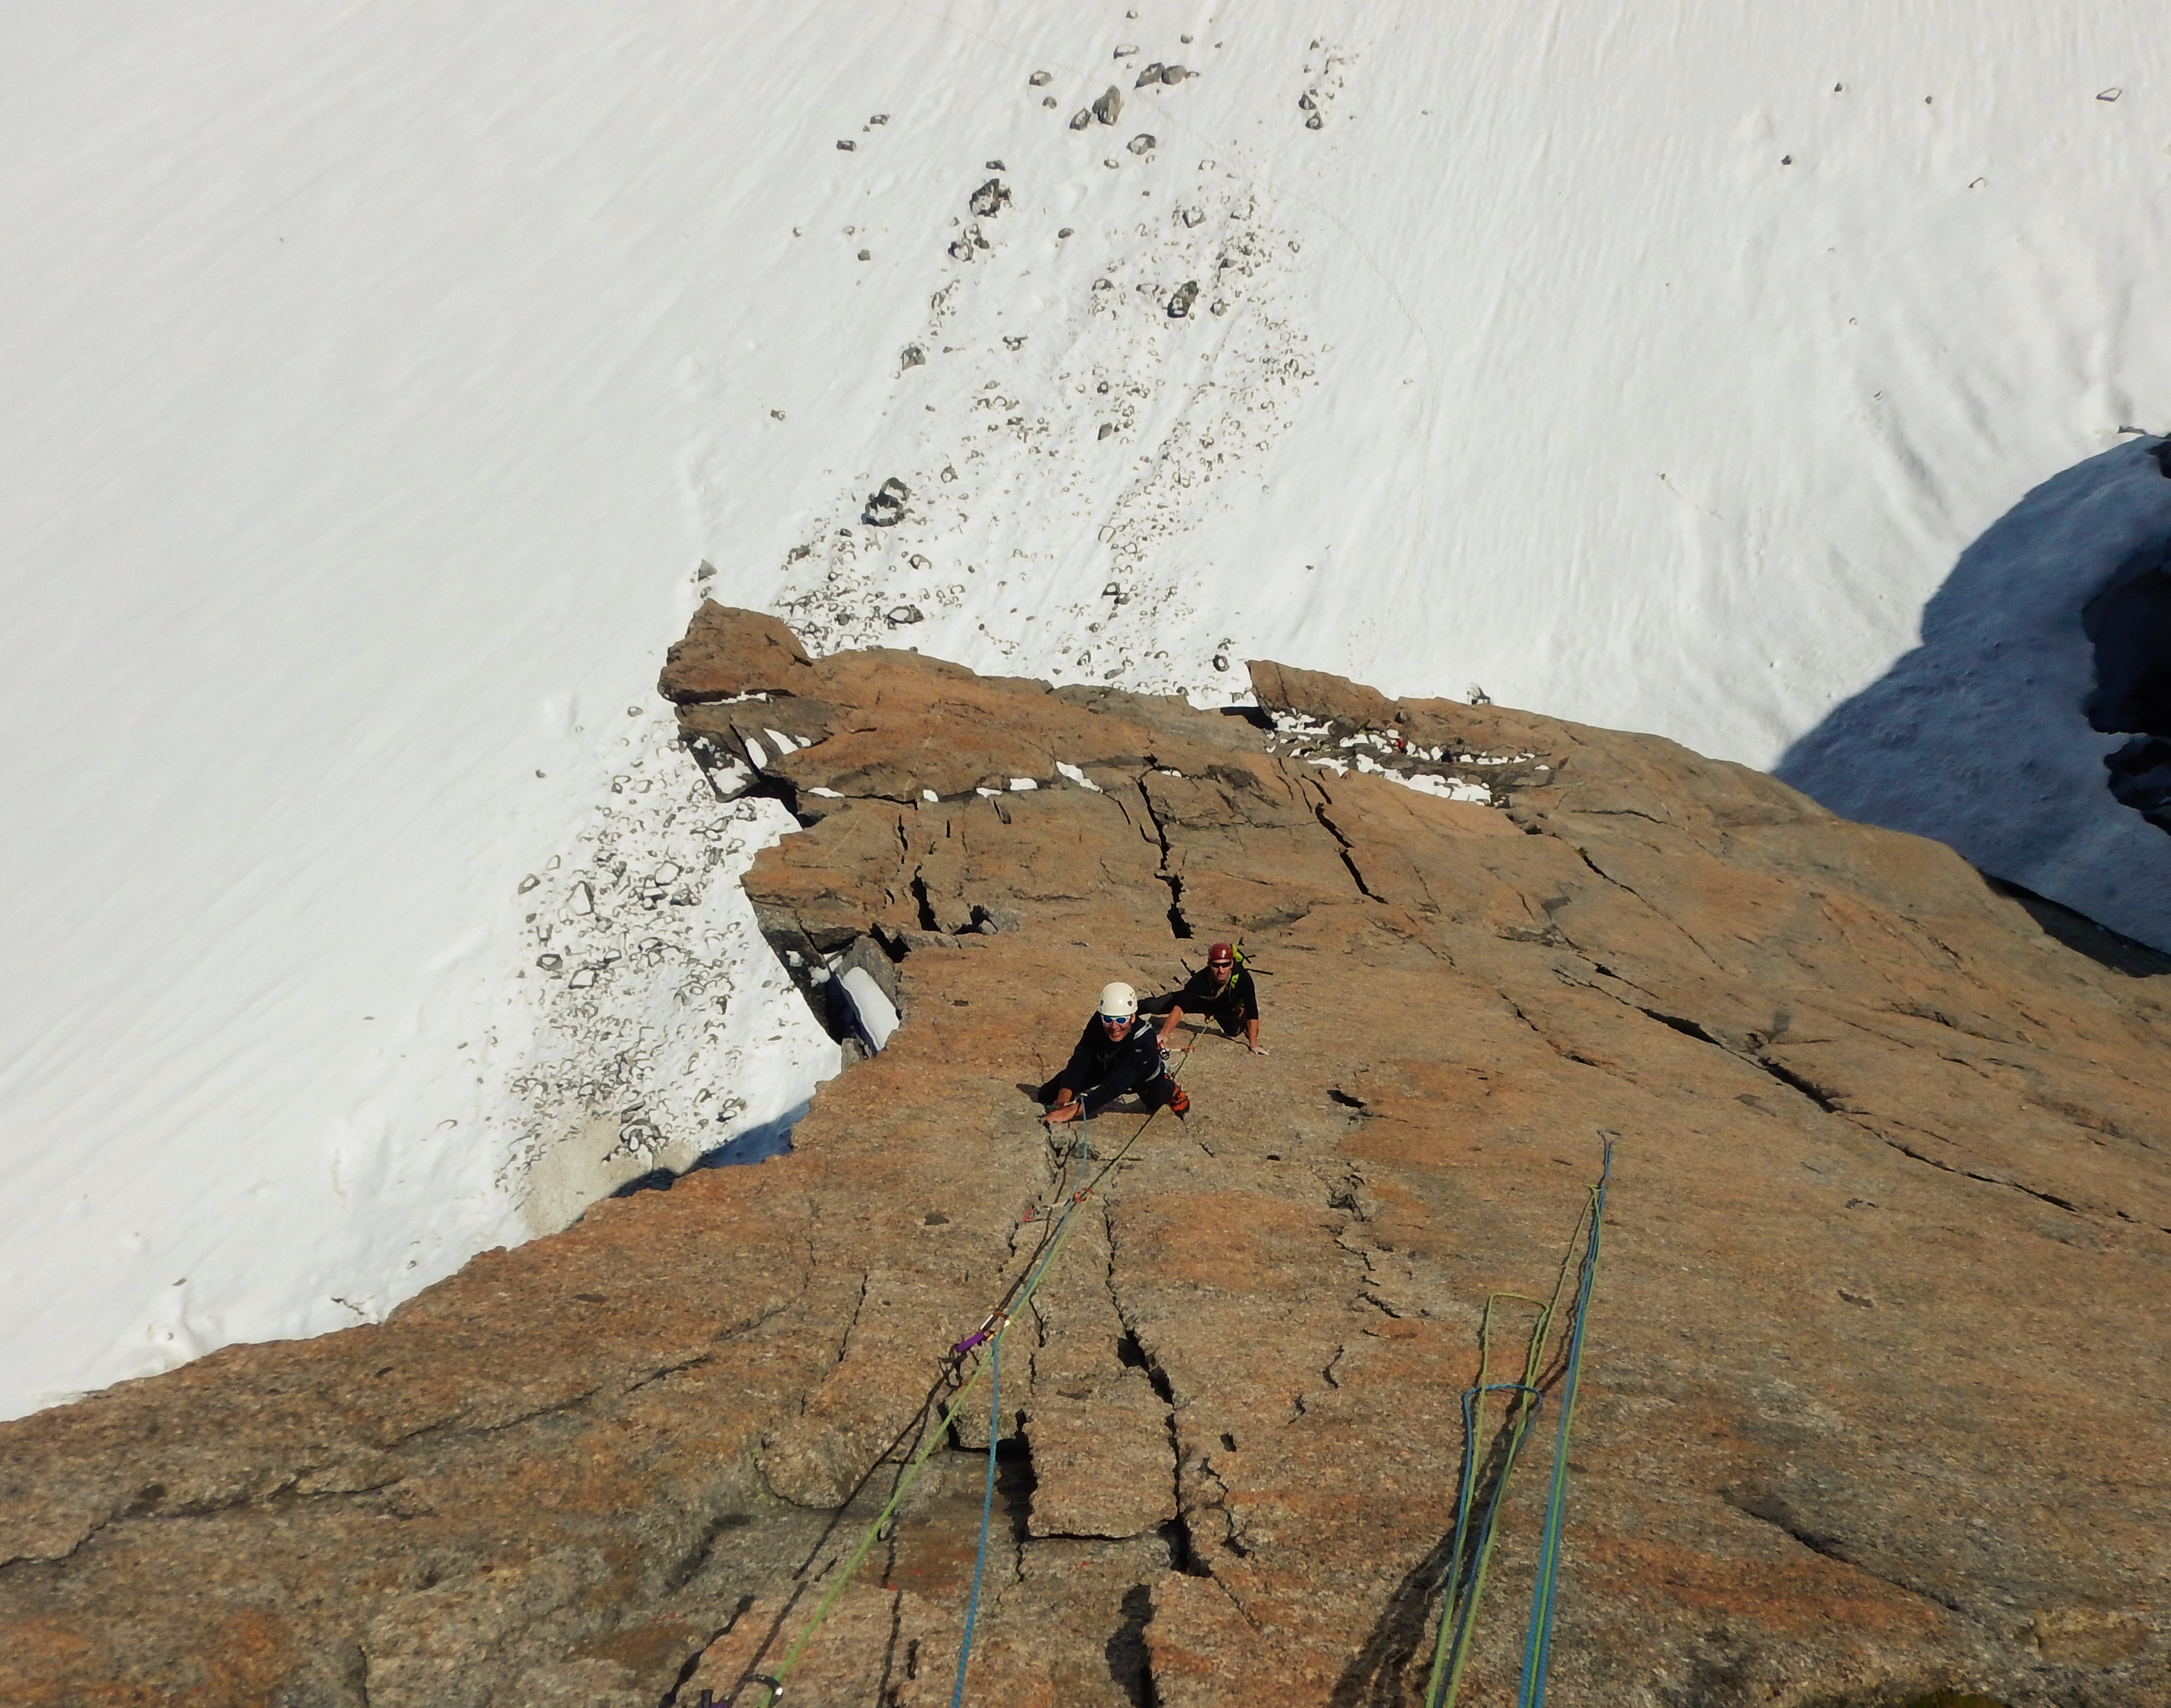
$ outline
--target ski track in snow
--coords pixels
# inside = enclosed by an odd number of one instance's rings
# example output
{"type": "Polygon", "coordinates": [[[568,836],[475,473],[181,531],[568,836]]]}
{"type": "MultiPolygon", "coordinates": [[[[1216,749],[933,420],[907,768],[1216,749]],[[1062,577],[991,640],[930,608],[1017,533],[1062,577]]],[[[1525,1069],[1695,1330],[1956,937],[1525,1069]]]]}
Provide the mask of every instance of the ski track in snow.
{"type": "Polygon", "coordinates": [[[0,860],[10,946],[0,1118],[22,1210],[0,1263],[0,1416],[246,1340],[371,1320],[484,1247],[560,1224],[592,1194],[785,1116],[839,1059],[756,934],[737,878],[783,816],[710,794],[651,693],[659,655],[701,595],[781,612],[818,648],[907,645],[977,667],[1229,699],[1250,656],[1340,672],[1401,694],[1466,691],[1765,764],[1912,645],[1916,616],[1966,544],[2039,482],[2141,427],[2171,426],[2171,346],[2145,335],[2141,285],[2171,238],[2171,80],[2157,8],[2109,0],[2081,23],[2010,0],[1759,13],[1702,0],[1651,22],[1584,0],[1545,14],[1406,3],[1045,7],[749,3],[709,16],[653,3],[545,17],[493,0],[449,13],[405,0],[338,15],[224,0],[175,16],[30,0],[0,20],[0,203],[8,217],[0,527],[9,538],[6,772],[19,833],[0,860]],[[1072,125],[1114,85],[1121,113],[1072,125]]]}

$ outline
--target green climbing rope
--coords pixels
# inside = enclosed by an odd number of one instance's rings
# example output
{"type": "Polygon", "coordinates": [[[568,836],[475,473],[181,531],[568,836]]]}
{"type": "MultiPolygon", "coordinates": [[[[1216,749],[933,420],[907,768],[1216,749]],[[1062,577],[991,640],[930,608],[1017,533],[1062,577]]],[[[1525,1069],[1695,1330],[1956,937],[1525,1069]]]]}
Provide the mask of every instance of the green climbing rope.
{"type": "MultiPolygon", "coordinates": [[[[902,1473],[887,1501],[868,1528],[803,1627],[774,1670],[744,1680],[767,1690],[766,1699],[745,1708],[774,1708],[783,1695],[783,1681],[794,1668],[918,1478],[937,1445],[947,1439],[957,1416],[1000,1352],[1000,1339],[1028,1304],[1069,1235],[1075,1212],[1128,1157],[1161,1111],[1156,1106],[1118,1152],[1105,1160],[1085,1186],[1070,1195],[1059,1220],[1047,1236],[1040,1255],[989,1316],[980,1332],[964,1345],[989,1345],[989,1352],[954,1394],[936,1428],[929,1432],[902,1473]]],[[[959,1684],[961,1689],[968,1650],[960,1656],[959,1684]]],[[[980,1545],[984,1558],[987,1538],[984,1529],[980,1545]]],[[[1071,1159],[1066,1155],[1063,1171],[1067,1175],[1071,1159]]],[[[737,1708],[737,1693],[726,1702],[737,1708]]],[[[1091,1160],[1089,1148],[1080,1160],[1091,1160]]],[[[1000,1425],[991,1417],[991,1432],[1000,1425]]]]}
{"type": "Polygon", "coordinates": [[[1532,1708],[1542,1696],[1544,1664],[1549,1654],[1553,1585],[1559,1565],[1561,1517],[1565,1500],[1566,1434],[1591,1288],[1595,1279],[1599,1229],[1616,1134],[1605,1133],[1600,1180],[1590,1191],[1562,1257],[1550,1296],[1543,1300],[1506,1291],[1488,1295],[1481,1317],[1477,1380],[1461,1395],[1464,1437],[1455,1509],[1433,1660],[1423,1699],[1427,1708],[1453,1708],[1469,1657],[1503,1502],[1520,1454],[1541,1409],[1545,1372],[1555,1323],[1571,1272],[1577,1277],[1568,1332],[1560,1354],[1566,1359],[1561,1423],[1557,1431],[1539,1578],[1519,1708],[1532,1708]],[[1494,1309],[1504,1299],[1535,1306],[1538,1311],[1526,1337],[1519,1380],[1491,1382],[1494,1309]],[[1485,1438],[1488,1395],[1507,1394],[1498,1459],[1481,1513],[1478,1509],[1480,1444],[1485,1438]],[[1526,1695],[1537,1679],[1537,1697],[1526,1695]]]}

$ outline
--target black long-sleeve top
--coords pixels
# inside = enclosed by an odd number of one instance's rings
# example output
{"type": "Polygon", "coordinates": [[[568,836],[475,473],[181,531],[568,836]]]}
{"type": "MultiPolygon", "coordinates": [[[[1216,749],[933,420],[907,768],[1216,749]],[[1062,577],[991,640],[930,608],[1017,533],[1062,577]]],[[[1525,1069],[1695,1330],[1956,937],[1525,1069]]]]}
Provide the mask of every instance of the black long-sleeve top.
{"type": "Polygon", "coordinates": [[[1163,1061],[1155,1028],[1141,1019],[1134,1020],[1122,1040],[1112,1039],[1096,1015],[1089,1019],[1069,1062],[1054,1084],[1069,1088],[1078,1095],[1088,1116],[1096,1116],[1107,1105],[1126,1094],[1143,1089],[1163,1072],[1163,1061]]]}
{"type": "Polygon", "coordinates": [[[1225,1029],[1234,1031],[1260,1017],[1256,986],[1249,968],[1239,965],[1225,983],[1217,984],[1209,968],[1200,968],[1179,991],[1144,999],[1139,1005],[1141,1014],[1163,1015],[1179,1006],[1187,1013],[1209,1016],[1225,1029]]]}

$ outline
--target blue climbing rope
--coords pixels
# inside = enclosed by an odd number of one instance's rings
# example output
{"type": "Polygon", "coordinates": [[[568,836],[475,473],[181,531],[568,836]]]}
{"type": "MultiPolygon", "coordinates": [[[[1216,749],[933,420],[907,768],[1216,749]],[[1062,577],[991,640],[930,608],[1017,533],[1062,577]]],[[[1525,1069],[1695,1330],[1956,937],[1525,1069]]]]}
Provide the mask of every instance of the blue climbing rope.
{"type": "Polygon", "coordinates": [[[1433,1663],[1423,1697],[1427,1708],[1453,1708],[1471,1650],[1505,1491],[1542,1403],[1541,1376],[1571,1272],[1577,1277],[1568,1331],[1561,1342],[1562,1400],[1517,1708],[1541,1708],[1564,1519],[1568,1442],[1585,1322],[1596,1276],[1600,1227],[1616,1134],[1601,1128],[1602,1168],[1561,1259],[1550,1298],[1498,1292],[1488,1297],[1479,1326],[1479,1367],[1475,1384],[1461,1395],[1464,1441],[1433,1663]],[[1509,1383],[1489,1380],[1494,1307],[1509,1298],[1538,1308],[1526,1341],[1521,1379],[1509,1383]],[[1498,1446],[1499,1461],[1479,1511],[1477,1468],[1485,1429],[1488,1395],[1509,1394],[1498,1446]]]}
{"type": "Polygon", "coordinates": [[[991,1391],[987,1456],[978,1548],[951,1700],[951,1708],[962,1708],[972,1649],[988,1546],[997,1469],[997,1448],[1002,1433],[1000,1405],[1000,1370],[1002,1334],[997,1333],[990,1347],[991,1391]]]}
{"type": "Polygon", "coordinates": [[[1605,1204],[1616,1135],[1603,1132],[1601,1173],[1592,1198],[1589,1234],[1581,1263],[1568,1346],[1537,1571],[1517,1701],[1518,1708],[1543,1708],[1555,1611],[1555,1589],[1560,1566],[1566,1493],[1568,1445],[1589,1304],[1598,1267],[1605,1204]]]}

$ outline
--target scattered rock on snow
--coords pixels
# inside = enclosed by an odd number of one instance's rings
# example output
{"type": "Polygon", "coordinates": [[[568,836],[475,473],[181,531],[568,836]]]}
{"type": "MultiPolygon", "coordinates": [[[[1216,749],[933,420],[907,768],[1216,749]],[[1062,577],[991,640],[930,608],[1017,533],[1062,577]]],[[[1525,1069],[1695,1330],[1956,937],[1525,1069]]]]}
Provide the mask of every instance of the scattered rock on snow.
{"type": "Polygon", "coordinates": [[[886,621],[893,627],[909,626],[924,621],[924,614],[917,605],[903,604],[892,608],[886,614],[886,621]]]}
{"type": "Polygon", "coordinates": [[[1088,127],[1094,117],[1091,107],[1080,110],[1069,121],[1069,127],[1075,131],[1081,131],[1088,127]]]}
{"type": "Polygon", "coordinates": [[[838,150],[846,152],[854,152],[856,148],[856,142],[849,139],[839,139],[835,145],[838,150]]]}
{"type": "Polygon", "coordinates": [[[925,364],[926,358],[924,349],[917,344],[911,344],[904,347],[900,357],[900,369],[907,369],[925,364]]]}
{"type": "Polygon", "coordinates": [[[1131,154],[1141,156],[1153,149],[1156,145],[1156,138],[1150,133],[1140,133],[1131,140],[1127,147],[1131,154]]]}
{"type": "Polygon", "coordinates": [[[1120,59],[1134,55],[1139,51],[1138,46],[1134,44],[1118,45],[1114,51],[1114,58],[1120,59]]]}
{"type": "Polygon", "coordinates": [[[1196,280],[1184,282],[1172,296],[1168,305],[1167,313],[1171,318],[1187,318],[1200,291],[1196,280]]]}
{"type": "Polygon", "coordinates": [[[1160,62],[1150,63],[1140,71],[1134,83],[1134,88],[1143,88],[1151,84],[1157,84],[1161,82],[1163,67],[1160,62]]]}
{"type": "Polygon", "coordinates": [[[1094,117],[1105,125],[1113,125],[1119,120],[1123,104],[1122,93],[1116,86],[1111,85],[1098,99],[1092,104],[1091,110],[1094,117]]]}
{"type": "Polygon", "coordinates": [[[1323,128],[1323,118],[1321,113],[1316,110],[1310,114],[1305,121],[1305,128],[1316,131],[1323,128]]]}
{"type": "Polygon", "coordinates": [[[1179,64],[1163,66],[1161,75],[1161,80],[1164,85],[1172,85],[1179,83],[1193,75],[1186,67],[1179,64]]]}
{"type": "Polygon", "coordinates": [[[999,179],[989,179],[971,195],[968,205],[973,213],[982,217],[994,217],[1011,200],[1010,193],[999,179]]]}
{"type": "Polygon", "coordinates": [[[1028,81],[1031,87],[1044,87],[1052,81],[1052,74],[1043,70],[1037,70],[1030,75],[1028,81]]]}
{"type": "Polygon", "coordinates": [[[896,525],[903,517],[906,503],[910,495],[909,490],[901,480],[891,476],[870,498],[860,518],[866,526],[887,527],[896,525]]]}

